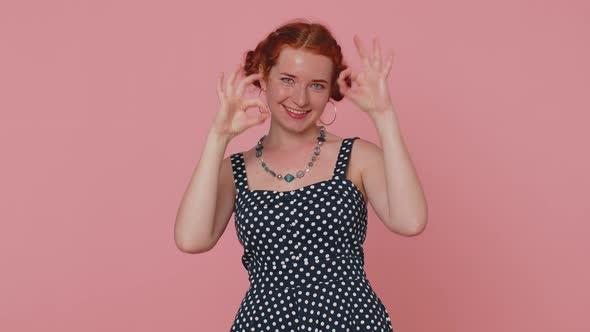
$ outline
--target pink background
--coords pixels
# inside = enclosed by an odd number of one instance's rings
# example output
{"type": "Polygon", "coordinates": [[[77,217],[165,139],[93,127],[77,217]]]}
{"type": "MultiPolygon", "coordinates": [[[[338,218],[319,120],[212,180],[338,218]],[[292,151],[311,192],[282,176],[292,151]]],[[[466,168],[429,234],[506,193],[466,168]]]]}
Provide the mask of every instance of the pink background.
{"type": "MultiPolygon", "coordinates": [[[[221,70],[227,74],[260,39],[289,18],[304,17],[329,25],[342,46],[349,65],[359,68],[352,37],[357,32],[365,42],[378,35],[384,48],[397,51],[391,77],[391,90],[405,140],[424,187],[429,205],[429,225],[419,237],[402,237],[388,231],[371,209],[366,247],[367,275],[389,311],[395,332],[434,331],[590,331],[587,317],[590,299],[588,170],[590,60],[590,4],[586,1],[332,1],[262,2],[215,1],[1,1],[0,5],[0,148],[2,159],[0,213],[0,331],[228,331],[248,284],[232,219],[217,247],[203,255],[182,254],[173,242],[173,224],[183,191],[199,158],[204,139],[218,106],[214,83],[221,70]]],[[[359,136],[376,143],[380,142],[370,119],[346,101],[339,104],[339,118],[329,130],[343,137],[359,136]]],[[[268,123],[245,132],[230,144],[226,155],[248,148],[268,129],[268,123]]]]}

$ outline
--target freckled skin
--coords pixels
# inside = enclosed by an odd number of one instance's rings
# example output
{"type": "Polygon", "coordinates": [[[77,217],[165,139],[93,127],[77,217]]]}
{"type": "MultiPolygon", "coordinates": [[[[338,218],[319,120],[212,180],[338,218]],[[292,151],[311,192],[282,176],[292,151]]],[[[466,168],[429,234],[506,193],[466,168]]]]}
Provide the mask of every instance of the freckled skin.
{"type": "Polygon", "coordinates": [[[287,47],[281,51],[276,64],[271,69],[267,77],[261,81],[261,85],[266,94],[266,100],[272,114],[271,125],[266,143],[270,146],[283,141],[283,138],[292,138],[295,133],[309,137],[317,136],[317,123],[330,97],[331,78],[333,67],[331,59],[325,56],[314,54],[308,51],[287,47]],[[285,111],[281,104],[299,110],[312,110],[304,119],[293,119],[285,111]],[[280,73],[288,73],[297,77],[294,78],[280,73]],[[324,80],[327,82],[316,82],[312,80],[324,80]]]}
{"type": "MultiPolygon", "coordinates": [[[[261,87],[265,92],[266,102],[272,114],[269,132],[264,142],[263,158],[268,161],[270,167],[282,173],[295,172],[303,168],[310,158],[319,134],[320,118],[329,101],[330,97],[331,77],[333,68],[332,59],[303,50],[286,47],[281,52],[276,63],[271,69],[267,77],[261,81],[261,87]],[[289,116],[282,105],[298,110],[311,110],[303,119],[295,119],[289,116]]],[[[322,146],[321,153],[312,171],[303,178],[293,182],[279,181],[269,176],[260,166],[255,155],[254,146],[244,154],[251,182],[255,188],[273,188],[279,190],[287,190],[329,178],[332,172],[342,138],[329,132],[326,127],[326,141],[322,146]]],[[[349,170],[349,177],[360,186],[360,173],[355,170],[349,170]]],[[[321,118],[326,122],[333,116],[332,110],[328,110],[328,114],[321,118]]],[[[262,66],[258,71],[263,72],[262,66]]]]}

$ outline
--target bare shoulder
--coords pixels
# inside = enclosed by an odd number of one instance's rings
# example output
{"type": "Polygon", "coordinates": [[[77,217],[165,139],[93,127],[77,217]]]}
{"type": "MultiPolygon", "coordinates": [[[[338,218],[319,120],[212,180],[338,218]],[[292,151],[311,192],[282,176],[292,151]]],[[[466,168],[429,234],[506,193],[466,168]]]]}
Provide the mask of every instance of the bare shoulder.
{"type": "Polygon", "coordinates": [[[351,155],[348,168],[347,176],[360,190],[364,197],[366,203],[368,198],[365,184],[363,181],[364,175],[371,169],[375,162],[379,162],[380,158],[381,148],[372,142],[360,138],[356,138],[352,146],[351,155]]]}
{"type": "Polygon", "coordinates": [[[353,152],[354,156],[351,158],[351,163],[355,163],[355,168],[362,171],[371,167],[375,163],[379,163],[383,157],[383,152],[381,147],[374,143],[367,140],[358,137],[353,145],[353,152]]]}

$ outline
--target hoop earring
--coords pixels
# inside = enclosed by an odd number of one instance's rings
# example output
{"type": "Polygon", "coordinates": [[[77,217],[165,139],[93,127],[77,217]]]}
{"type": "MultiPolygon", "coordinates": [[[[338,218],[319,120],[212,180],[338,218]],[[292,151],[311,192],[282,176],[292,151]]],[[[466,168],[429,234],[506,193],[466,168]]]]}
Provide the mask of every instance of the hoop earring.
{"type": "MultiPolygon", "coordinates": [[[[334,111],[334,118],[331,122],[326,124],[327,123],[324,123],[321,119],[321,114],[319,120],[322,124],[323,124],[327,126],[331,125],[336,120],[336,116],[337,112],[336,106],[332,101],[328,101],[332,104],[334,111]]],[[[322,114],[323,116],[323,113],[322,114]]]]}

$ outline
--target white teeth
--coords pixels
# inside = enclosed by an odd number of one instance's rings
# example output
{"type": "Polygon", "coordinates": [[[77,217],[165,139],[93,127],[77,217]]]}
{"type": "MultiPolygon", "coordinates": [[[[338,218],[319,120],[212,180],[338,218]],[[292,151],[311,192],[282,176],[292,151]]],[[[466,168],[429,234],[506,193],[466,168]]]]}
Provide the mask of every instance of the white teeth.
{"type": "Polygon", "coordinates": [[[308,112],[306,111],[302,111],[304,112],[294,110],[285,106],[290,112],[297,114],[303,114],[308,112]]]}

